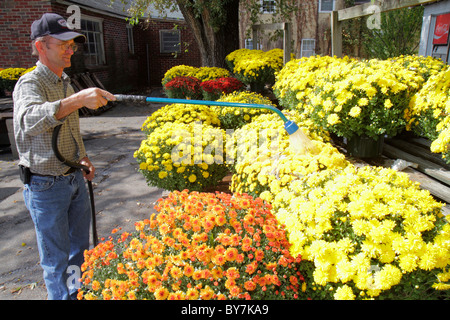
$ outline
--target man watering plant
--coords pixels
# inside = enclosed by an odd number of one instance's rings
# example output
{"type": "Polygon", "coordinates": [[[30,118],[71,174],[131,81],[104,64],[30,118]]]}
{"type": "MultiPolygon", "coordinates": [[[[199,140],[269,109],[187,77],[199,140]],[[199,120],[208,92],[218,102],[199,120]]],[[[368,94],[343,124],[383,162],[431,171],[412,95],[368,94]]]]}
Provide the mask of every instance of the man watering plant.
{"type": "Polygon", "coordinates": [[[114,95],[98,88],[91,88],[75,93],[69,82],[69,77],[62,71],[71,65],[71,57],[77,49],[77,44],[85,42],[85,36],[68,29],[66,20],[58,14],[46,13],[38,20],[34,21],[31,27],[31,37],[34,55],[39,57],[36,69],[22,76],[17,83],[13,94],[14,106],[14,128],[17,147],[20,159],[21,177],[24,183],[24,199],[35,226],[41,265],[44,271],[44,277],[49,299],[70,299],[76,297],[76,288],[69,289],[67,285],[68,276],[67,271],[68,267],[80,267],[83,261],[83,251],[89,247],[89,232],[90,220],[89,199],[84,179],[93,180],[95,169],[87,156],[80,132],[78,109],[84,107],[95,109],[107,104],[109,100],[115,100],[114,95]],[[62,124],[57,144],[60,153],[70,161],[89,167],[89,174],[73,168],[59,161],[52,148],[52,135],[54,128],[62,124]]]}

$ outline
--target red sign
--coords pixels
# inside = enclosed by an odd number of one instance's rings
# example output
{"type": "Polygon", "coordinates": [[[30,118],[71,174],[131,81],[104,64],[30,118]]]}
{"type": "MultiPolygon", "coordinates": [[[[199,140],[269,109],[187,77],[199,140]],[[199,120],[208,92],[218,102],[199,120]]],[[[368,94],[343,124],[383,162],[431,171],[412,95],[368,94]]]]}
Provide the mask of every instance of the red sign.
{"type": "Polygon", "coordinates": [[[448,40],[448,36],[450,23],[450,13],[446,14],[440,15],[436,17],[436,24],[433,39],[433,44],[447,44],[448,40]]]}

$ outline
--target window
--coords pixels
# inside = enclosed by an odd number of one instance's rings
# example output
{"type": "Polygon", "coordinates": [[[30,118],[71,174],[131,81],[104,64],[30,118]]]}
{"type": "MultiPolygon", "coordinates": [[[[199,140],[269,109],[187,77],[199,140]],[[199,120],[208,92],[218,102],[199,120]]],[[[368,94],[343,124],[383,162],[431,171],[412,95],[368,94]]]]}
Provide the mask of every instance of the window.
{"type": "Polygon", "coordinates": [[[133,31],[133,27],[132,25],[128,25],[126,26],[127,30],[128,46],[128,50],[130,54],[134,54],[134,42],[133,31]]]}
{"type": "Polygon", "coordinates": [[[276,5],[276,1],[274,0],[261,0],[261,4],[262,12],[265,13],[275,13],[276,5]]]}
{"type": "Polygon", "coordinates": [[[334,0],[319,0],[319,12],[329,12],[334,11],[334,0]]]}
{"type": "Polygon", "coordinates": [[[180,45],[181,41],[180,36],[180,31],[178,30],[160,30],[160,52],[163,53],[180,53],[181,51],[180,45]]]}
{"type": "Polygon", "coordinates": [[[85,60],[85,64],[88,66],[96,66],[105,64],[105,54],[104,50],[103,39],[102,20],[94,18],[81,18],[81,31],[86,37],[86,41],[84,45],[84,50],[83,52],[85,60]]]}
{"type": "Polygon", "coordinates": [[[314,55],[315,53],[315,39],[302,39],[301,48],[301,57],[309,57],[314,55]]]}
{"type": "Polygon", "coordinates": [[[253,39],[249,38],[247,39],[245,39],[245,48],[247,49],[254,50],[252,49],[257,49],[261,50],[262,49],[262,45],[259,43],[258,42],[256,48],[254,48],[253,43],[253,39]]]}
{"type": "Polygon", "coordinates": [[[253,48],[253,39],[245,39],[245,48],[248,49],[252,50],[253,48]]]}

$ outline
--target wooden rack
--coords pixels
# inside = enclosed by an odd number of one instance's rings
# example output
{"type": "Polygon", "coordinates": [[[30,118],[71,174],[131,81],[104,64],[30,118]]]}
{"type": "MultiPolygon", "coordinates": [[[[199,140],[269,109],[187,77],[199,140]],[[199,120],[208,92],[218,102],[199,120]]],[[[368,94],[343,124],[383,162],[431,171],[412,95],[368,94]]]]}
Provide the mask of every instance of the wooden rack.
{"type": "Polygon", "coordinates": [[[422,189],[426,189],[435,197],[442,202],[447,203],[443,210],[444,214],[450,214],[450,165],[443,160],[441,154],[431,153],[430,148],[431,143],[428,139],[412,137],[408,138],[402,137],[397,139],[386,139],[384,144],[383,155],[389,159],[385,161],[384,166],[389,166],[395,159],[402,159],[415,165],[408,167],[402,171],[408,174],[411,180],[419,182],[422,189]]]}

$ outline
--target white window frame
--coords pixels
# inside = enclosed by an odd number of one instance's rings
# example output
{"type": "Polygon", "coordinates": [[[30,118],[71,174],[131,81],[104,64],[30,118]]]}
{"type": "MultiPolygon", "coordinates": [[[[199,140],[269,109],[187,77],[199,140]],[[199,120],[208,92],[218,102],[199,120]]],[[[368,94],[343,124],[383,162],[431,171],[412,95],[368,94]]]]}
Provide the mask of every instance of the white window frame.
{"type": "Polygon", "coordinates": [[[168,29],[161,29],[160,31],[159,29],[160,37],[160,53],[181,53],[181,34],[180,30],[168,29]],[[166,49],[165,50],[166,46],[164,42],[165,40],[166,42],[165,35],[169,33],[176,34],[178,34],[178,39],[175,44],[175,41],[170,41],[169,44],[172,43],[174,44],[172,45],[173,49],[166,49]]]}
{"type": "Polygon", "coordinates": [[[274,0],[260,0],[261,4],[261,12],[265,14],[274,14],[276,11],[276,1],[274,0]],[[265,9],[268,7],[269,7],[269,9],[265,9]],[[266,6],[265,4],[266,2],[266,6]]]}
{"type": "Polygon", "coordinates": [[[128,46],[128,50],[130,54],[134,54],[135,52],[134,40],[133,31],[133,26],[129,24],[127,24],[126,27],[127,32],[128,46]]]}
{"type": "Polygon", "coordinates": [[[324,13],[331,12],[335,10],[335,0],[332,0],[332,10],[326,10],[322,9],[322,4],[323,0],[319,0],[319,12],[324,13]]]}
{"type": "Polygon", "coordinates": [[[315,55],[315,52],[316,40],[311,38],[303,38],[301,42],[301,57],[309,57],[315,55]],[[312,50],[311,48],[311,44],[309,48],[307,44],[305,43],[308,41],[313,44],[312,50]],[[311,52],[311,54],[306,54],[304,53],[308,53],[311,52]]]}
{"type": "Polygon", "coordinates": [[[82,15],[81,20],[83,25],[83,21],[95,23],[99,25],[99,31],[90,31],[81,29],[81,33],[83,33],[86,37],[86,41],[84,45],[84,49],[83,53],[85,57],[85,61],[88,60],[86,64],[88,66],[101,66],[106,64],[105,51],[104,45],[103,26],[103,19],[99,18],[82,15]],[[89,46],[92,37],[94,37],[94,43],[96,47],[97,54],[91,54],[89,46]],[[96,57],[96,62],[91,64],[91,59],[92,55],[96,57]]]}

